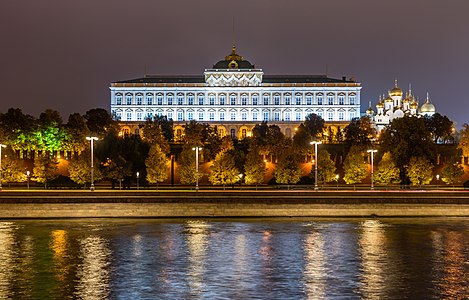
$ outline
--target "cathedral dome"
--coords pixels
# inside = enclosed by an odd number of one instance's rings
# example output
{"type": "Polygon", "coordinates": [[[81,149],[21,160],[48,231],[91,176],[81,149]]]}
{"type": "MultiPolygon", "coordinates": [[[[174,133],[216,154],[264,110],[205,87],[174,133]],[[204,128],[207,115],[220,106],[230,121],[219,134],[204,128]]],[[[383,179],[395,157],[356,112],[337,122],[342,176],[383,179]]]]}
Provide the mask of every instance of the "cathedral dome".
{"type": "Polygon", "coordinates": [[[430,102],[429,96],[427,92],[427,98],[425,103],[421,106],[420,111],[421,113],[432,114],[436,112],[435,106],[431,103],[430,102]]]}
{"type": "Polygon", "coordinates": [[[397,79],[396,78],[394,88],[389,92],[389,96],[392,97],[396,96],[401,97],[403,95],[403,91],[398,87],[397,83],[397,79]]]}
{"type": "Polygon", "coordinates": [[[222,60],[213,65],[213,69],[255,69],[255,66],[236,53],[236,47],[234,46],[233,45],[231,54],[227,55],[224,60],[222,60]]]}
{"type": "Polygon", "coordinates": [[[416,101],[412,101],[412,104],[411,102],[410,106],[412,109],[417,109],[418,107],[418,103],[416,101]]]}
{"type": "MultiPolygon", "coordinates": [[[[391,104],[394,100],[390,97],[389,96],[386,100],[385,98],[385,102],[391,102],[391,104]]],[[[391,92],[390,93],[391,95],[391,92]]]]}

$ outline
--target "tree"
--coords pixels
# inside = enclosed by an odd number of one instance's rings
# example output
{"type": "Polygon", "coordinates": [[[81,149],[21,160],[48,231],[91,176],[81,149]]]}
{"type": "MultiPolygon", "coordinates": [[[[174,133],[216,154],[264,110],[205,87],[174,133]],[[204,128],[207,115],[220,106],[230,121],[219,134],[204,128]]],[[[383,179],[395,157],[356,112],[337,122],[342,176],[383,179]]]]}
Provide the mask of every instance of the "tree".
{"type": "MultiPolygon", "coordinates": [[[[164,129],[170,121],[167,120],[166,117],[162,118],[162,117],[157,116],[153,119],[148,118],[143,126],[142,134],[145,141],[151,145],[158,144],[164,153],[169,153],[170,149],[169,144],[170,140],[167,139],[164,129]]],[[[172,135],[170,138],[172,139],[172,135]]],[[[171,123],[172,125],[172,120],[171,123]]]]}
{"type": "Polygon", "coordinates": [[[253,145],[259,149],[260,154],[264,156],[269,155],[273,155],[277,153],[282,149],[284,145],[285,137],[277,125],[268,125],[267,122],[261,122],[263,123],[255,125],[252,131],[252,141],[253,145]]]}
{"type": "Polygon", "coordinates": [[[322,117],[316,114],[313,113],[308,115],[305,118],[304,125],[311,137],[318,139],[322,139],[323,132],[325,128],[325,122],[322,117]]]}
{"type": "Polygon", "coordinates": [[[369,116],[364,116],[360,118],[355,118],[351,120],[349,124],[345,129],[345,140],[348,146],[356,145],[363,146],[367,146],[371,145],[371,141],[376,137],[376,131],[369,116]]]}
{"type": "MultiPolygon", "coordinates": [[[[190,145],[184,145],[179,157],[178,164],[178,171],[180,178],[180,182],[183,184],[193,185],[196,181],[196,175],[195,152],[190,145]]],[[[199,178],[202,176],[199,172],[199,178]]]]}
{"type": "Polygon", "coordinates": [[[446,166],[443,170],[441,174],[442,181],[453,186],[461,180],[461,178],[464,174],[464,169],[458,162],[456,158],[454,158],[451,163],[446,166]]]}
{"type": "Polygon", "coordinates": [[[44,184],[45,189],[47,189],[47,183],[52,180],[58,177],[57,171],[58,169],[58,162],[56,158],[48,155],[43,155],[35,158],[33,172],[33,178],[38,182],[44,184]]]}
{"type": "MultiPolygon", "coordinates": [[[[70,175],[70,179],[80,185],[86,186],[86,183],[91,183],[91,159],[90,150],[85,150],[79,155],[77,159],[70,161],[68,166],[68,170],[70,175]]],[[[93,173],[93,181],[99,181],[102,179],[102,175],[101,171],[99,167],[100,165],[98,160],[94,160],[93,173]]]]}
{"type": "Polygon", "coordinates": [[[69,116],[67,124],[65,125],[65,129],[66,133],[64,143],[64,150],[73,151],[83,151],[87,145],[86,138],[89,134],[89,130],[86,124],[86,120],[83,116],[77,113],[74,113],[69,116]]]}
{"type": "Polygon", "coordinates": [[[410,159],[409,163],[406,167],[407,175],[412,185],[417,186],[415,185],[420,185],[429,184],[432,179],[432,170],[433,166],[426,158],[422,157],[415,157],[415,156],[410,159]]]}
{"type": "Polygon", "coordinates": [[[88,110],[85,114],[84,118],[86,119],[86,123],[90,132],[91,132],[99,136],[103,136],[107,132],[111,130],[117,130],[118,124],[112,118],[111,114],[107,110],[100,108],[96,108],[94,109],[88,110]]]}
{"type": "Polygon", "coordinates": [[[308,155],[311,151],[311,147],[310,142],[312,138],[310,134],[304,125],[305,124],[300,124],[296,129],[295,133],[293,137],[293,144],[295,151],[303,155],[308,155]]]}
{"type": "Polygon", "coordinates": [[[25,173],[26,169],[22,165],[21,161],[17,157],[13,155],[9,155],[2,159],[2,183],[7,183],[9,184],[15,182],[23,182],[27,180],[27,177],[25,173]]]}
{"type": "Polygon", "coordinates": [[[234,157],[231,153],[231,151],[223,151],[218,153],[211,167],[211,172],[209,176],[209,180],[212,184],[217,185],[223,185],[223,189],[225,189],[225,185],[233,184],[240,180],[239,172],[235,165],[235,161],[234,157]]]}
{"type": "Polygon", "coordinates": [[[364,161],[362,149],[358,146],[352,146],[349,151],[344,161],[343,168],[344,166],[344,181],[348,184],[355,184],[361,182],[367,175],[367,165],[364,161]]]}
{"type": "Polygon", "coordinates": [[[374,173],[374,182],[384,185],[395,184],[400,182],[400,172],[395,163],[390,152],[386,152],[379,163],[377,169],[374,173]]]}
{"type": "Polygon", "coordinates": [[[432,140],[430,132],[426,128],[423,119],[415,116],[405,116],[401,118],[396,118],[391,121],[382,132],[380,135],[381,149],[385,152],[390,152],[398,168],[400,169],[401,175],[405,174],[405,166],[409,164],[411,157],[421,157],[433,162],[435,155],[435,145],[432,140]]]}
{"type": "Polygon", "coordinates": [[[119,181],[119,182],[123,180],[127,177],[132,175],[132,171],[131,166],[121,155],[118,155],[112,159],[109,159],[105,164],[105,173],[106,177],[112,180],[113,184],[113,189],[115,181],[119,181]]]}
{"type": "Polygon", "coordinates": [[[469,124],[465,123],[465,125],[464,123],[460,132],[460,143],[459,141],[458,149],[460,149],[463,157],[469,157],[469,124]]]}
{"type": "Polygon", "coordinates": [[[146,166],[147,176],[147,181],[150,183],[156,183],[158,188],[158,183],[166,180],[168,176],[167,171],[168,167],[167,164],[167,158],[165,154],[159,145],[155,144],[150,148],[148,157],[145,162],[146,166]]]}
{"type": "Polygon", "coordinates": [[[251,149],[246,157],[246,161],[244,166],[245,174],[245,184],[252,184],[256,185],[263,183],[266,170],[265,164],[261,156],[256,149],[251,149]]]}
{"type": "MultiPolygon", "coordinates": [[[[328,151],[324,149],[322,149],[318,151],[318,177],[317,179],[319,184],[323,184],[335,180],[336,173],[336,169],[334,161],[330,158],[330,155],[328,151]]],[[[311,176],[314,176],[314,165],[311,171],[311,176]]]]}
{"type": "Polygon", "coordinates": [[[453,123],[447,116],[443,116],[438,113],[433,114],[435,115],[429,116],[424,116],[424,121],[427,129],[431,134],[435,143],[440,139],[445,140],[451,137],[453,127],[453,123]]]}
{"type": "Polygon", "coordinates": [[[276,182],[281,184],[285,184],[289,185],[292,184],[296,184],[300,180],[301,176],[301,170],[299,166],[299,159],[298,154],[292,151],[291,147],[287,147],[283,152],[279,160],[275,173],[276,182]]]}

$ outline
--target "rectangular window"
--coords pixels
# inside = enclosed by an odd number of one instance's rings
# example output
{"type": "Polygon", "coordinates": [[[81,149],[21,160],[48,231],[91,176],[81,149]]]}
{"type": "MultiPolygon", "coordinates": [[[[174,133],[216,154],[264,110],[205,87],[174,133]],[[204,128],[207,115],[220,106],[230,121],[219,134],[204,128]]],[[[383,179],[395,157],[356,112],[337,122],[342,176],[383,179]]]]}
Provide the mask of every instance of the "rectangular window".
{"type": "Polygon", "coordinates": [[[302,100],[301,102],[302,99],[301,96],[296,96],[296,105],[301,105],[302,100]]]}
{"type": "Polygon", "coordinates": [[[178,118],[178,121],[183,121],[183,112],[178,112],[177,114],[178,118]]]}
{"type": "Polygon", "coordinates": [[[193,112],[188,112],[188,119],[189,121],[193,120],[193,112]]]}
{"type": "Polygon", "coordinates": [[[257,107],[258,103],[258,96],[256,95],[252,97],[252,105],[256,105],[257,107]]]}
{"type": "Polygon", "coordinates": [[[280,96],[274,96],[274,105],[280,105],[280,96]]]}
{"type": "Polygon", "coordinates": [[[242,120],[245,121],[247,120],[247,113],[246,112],[242,112],[242,120]]]}
{"type": "Polygon", "coordinates": [[[331,121],[333,120],[333,112],[328,112],[328,120],[331,121]]]}
{"type": "Polygon", "coordinates": [[[132,113],[131,112],[127,112],[126,117],[127,117],[127,121],[131,121],[132,119],[132,113]]]}
{"type": "Polygon", "coordinates": [[[219,99],[220,103],[220,105],[225,105],[225,96],[223,95],[221,95],[219,99]]]}
{"type": "Polygon", "coordinates": [[[172,120],[173,118],[173,113],[172,112],[168,112],[167,114],[168,120],[172,120]]]}
{"type": "Polygon", "coordinates": [[[356,97],[354,96],[350,96],[349,100],[350,104],[351,105],[355,105],[356,101],[356,97]]]}
{"type": "Polygon", "coordinates": [[[339,112],[339,121],[343,121],[344,119],[344,112],[339,112]]]}
{"type": "Polygon", "coordinates": [[[274,112],[274,121],[279,121],[280,119],[280,113],[278,112],[274,112]]]}
{"type": "Polygon", "coordinates": [[[168,104],[169,105],[173,105],[173,98],[174,97],[170,96],[167,98],[168,104]]]}
{"type": "Polygon", "coordinates": [[[301,112],[296,112],[296,121],[301,121],[301,112]]]}
{"type": "Polygon", "coordinates": [[[219,117],[220,115],[220,121],[224,121],[225,119],[225,113],[224,112],[220,112],[219,117]]]}
{"type": "Polygon", "coordinates": [[[122,96],[116,96],[116,105],[122,105],[122,96]]]}
{"type": "Polygon", "coordinates": [[[284,117],[285,121],[290,121],[291,117],[290,116],[290,112],[286,112],[285,115],[285,119],[284,117]]]}
{"type": "Polygon", "coordinates": [[[323,105],[323,96],[318,96],[317,99],[317,105],[323,105]]]}
{"type": "Polygon", "coordinates": [[[194,105],[194,97],[193,96],[189,96],[188,99],[188,105],[194,105]]]}
{"type": "Polygon", "coordinates": [[[317,112],[316,114],[323,119],[324,119],[324,116],[323,112],[317,112]]]}
{"type": "Polygon", "coordinates": [[[153,120],[153,113],[149,112],[148,111],[146,118],[147,119],[153,120]]]}
{"type": "Polygon", "coordinates": [[[178,105],[181,106],[182,106],[184,101],[182,100],[184,100],[183,96],[178,96],[178,105]]]}
{"type": "Polygon", "coordinates": [[[213,106],[214,104],[215,106],[215,97],[214,96],[210,96],[209,99],[209,105],[213,106]]]}
{"type": "Polygon", "coordinates": [[[137,96],[136,99],[137,105],[142,105],[143,99],[143,97],[141,96],[137,96]]]}
{"type": "Polygon", "coordinates": [[[231,121],[235,121],[236,119],[236,113],[235,112],[231,112],[231,113],[230,117],[231,121]]]}
{"type": "Polygon", "coordinates": [[[126,105],[132,105],[132,96],[126,96],[126,105]]]}
{"type": "Polygon", "coordinates": [[[247,105],[247,96],[242,96],[242,105],[247,105]]]}
{"type": "Polygon", "coordinates": [[[264,96],[263,99],[263,104],[264,106],[268,106],[269,104],[269,97],[268,96],[264,96]]]}
{"type": "Polygon", "coordinates": [[[355,118],[355,112],[351,112],[349,113],[350,119],[351,120],[355,118]]]}
{"type": "Polygon", "coordinates": [[[148,106],[149,105],[153,105],[153,97],[151,96],[147,96],[146,101],[148,106]]]}
{"type": "Polygon", "coordinates": [[[345,103],[345,97],[343,96],[339,96],[338,99],[339,105],[344,105],[345,103]]]}
{"type": "Polygon", "coordinates": [[[329,96],[327,97],[328,101],[328,105],[333,105],[334,103],[334,96],[329,96]]]}
{"type": "Polygon", "coordinates": [[[214,121],[214,112],[210,112],[209,115],[209,119],[210,121],[214,121]]]}
{"type": "Polygon", "coordinates": [[[258,113],[256,112],[254,112],[252,113],[253,121],[257,121],[258,119],[258,113]]]}
{"type": "Polygon", "coordinates": [[[235,106],[236,104],[236,96],[231,96],[230,99],[230,105],[235,106]]]}
{"type": "Polygon", "coordinates": [[[117,120],[120,121],[122,118],[122,113],[121,112],[117,112],[116,115],[117,120]]]}
{"type": "Polygon", "coordinates": [[[306,96],[306,105],[312,105],[312,98],[314,97],[310,96],[306,96]]]}
{"type": "Polygon", "coordinates": [[[198,99],[198,105],[202,105],[200,106],[204,105],[204,97],[203,96],[199,96],[198,99]]]}
{"type": "Polygon", "coordinates": [[[269,119],[269,112],[263,112],[263,119],[264,121],[268,121],[269,119]]]}
{"type": "Polygon", "coordinates": [[[291,100],[290,96],[286,96],[288,97],[285,97],[285,105],[290,105],[291,104],[291,100]]]}
{"type": "Polygon", "coordinates": [[[204,113],[203,112],[199,112],[199,121],[203,121],[204,119],[204,113]]]}
{"type": "Polygon", "coordinates": [[[163,97],[162,96],[158,96],[157,99],[157,105],[161,106],[162,104],[163,106],[163,97]]]}
{"type": "Polygon", "coordinates": [[[137,121],[141,121],[142,119],[142,112],[137,112],[137,121]]]}

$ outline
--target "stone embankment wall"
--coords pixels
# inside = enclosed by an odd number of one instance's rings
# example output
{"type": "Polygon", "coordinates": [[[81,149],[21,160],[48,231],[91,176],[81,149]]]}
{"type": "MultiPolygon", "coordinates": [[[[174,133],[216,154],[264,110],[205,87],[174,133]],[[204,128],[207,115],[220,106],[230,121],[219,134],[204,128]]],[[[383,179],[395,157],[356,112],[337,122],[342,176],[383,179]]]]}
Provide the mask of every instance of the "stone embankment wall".
{"type": "Polygon", "coordinates": [[[371,216],[390,217],[423,217],[448,216],[469,217],[469,193],[464,191],[455,192],[405,191],[353,191],[341,192],[287,191],[166,191],[162,192],[150,191],[91,191],[9,192],[2,191],[0,195],[0,219],[23,218],[71,218],[94,217],[185,217],[189,218],[194,217],[367,217],[371,216]]]}

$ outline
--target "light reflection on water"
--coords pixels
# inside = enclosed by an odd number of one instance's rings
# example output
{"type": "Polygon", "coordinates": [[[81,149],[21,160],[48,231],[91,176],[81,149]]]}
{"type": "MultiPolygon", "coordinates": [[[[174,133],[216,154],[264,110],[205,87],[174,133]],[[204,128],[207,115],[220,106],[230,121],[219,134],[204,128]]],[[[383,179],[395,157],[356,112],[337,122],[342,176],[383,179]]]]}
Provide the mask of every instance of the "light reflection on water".
{"type": "Polygon", "coordinates": [[[469,295],[469,219],[325,219],[201,220],[169,220],[87,219],[72,220],[0,221],[0,298],[29,299],[261,299],[270,299],[387,298],[396,299],[431,298],[464,299],[469,295]]]}

